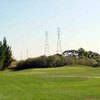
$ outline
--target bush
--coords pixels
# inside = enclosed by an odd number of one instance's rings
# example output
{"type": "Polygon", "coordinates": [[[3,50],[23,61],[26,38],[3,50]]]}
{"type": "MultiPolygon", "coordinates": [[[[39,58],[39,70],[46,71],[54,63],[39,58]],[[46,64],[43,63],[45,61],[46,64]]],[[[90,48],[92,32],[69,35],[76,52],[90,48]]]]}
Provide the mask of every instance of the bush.
{"type": "Polygon", "coordinates": [[[91,66],[94,67],[99,67],[100,66],[98,62],[96,62],[91,66]]]}
{"type": "Polygon", "coordinates": [[[76,64],[76,62],[77,58],[75,57],[66,57],[66,65],[76,64]]]}
{"type": "Polygon", "coordinates": [[[91,66],[95,67],[99,67],[100,65],[100,60],[96,60],[96,62],[91,66]]]}
{"type": "Polygon", "coordinates": [[[82,58],[77,59],[77,62],[76,63],[81,65],[92,66],[95,62],[95,60],[90,58],[84,57],[82,58]]]}
{"type": "Polygon", "coordinates": [[[58,55],[53,55],[48,57],[44,56],[42,56],[35,58],[30,58],[24,61],[20,61],[17,65],[15,69],[20,69],[33,68],[43,68],[56,67],[60,67],[66,65],[66,57],[64,57],[61,55],[56,54],[58,55]]]}
{"type": "Polygon", "coordinates": [[[24,61],[20,61],[17,65],[15,69],[19,69],[17,70],[21,69],[34,68],[47,68],[54,67],[52,68],[56,67],[59,67],[72,64],[76,64],[89,66],[96,67],[100,66],[100,60],[94,60],[96,59],[86,57],[78,58],[74,56],[69,57],[65,57],[61,55],[57,54],[56,55],[48,56],[50,57],[42,56],[34,58],[30,58],[24,61]]]}
{"type": "Polygon", "coordinates": [[[55,54],[57,55],[49,56],[47,59],[47,66],[52,67],[60,67],[66,65],[66,57],[62,56],[63,55],[55,54]]]}

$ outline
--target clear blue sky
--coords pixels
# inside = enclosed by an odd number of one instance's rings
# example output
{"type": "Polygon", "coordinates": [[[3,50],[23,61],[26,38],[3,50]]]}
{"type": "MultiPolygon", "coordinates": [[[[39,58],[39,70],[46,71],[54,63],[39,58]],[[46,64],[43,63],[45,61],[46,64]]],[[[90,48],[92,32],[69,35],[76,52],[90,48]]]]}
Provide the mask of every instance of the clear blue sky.
{"type": "Polygon", "coordinates": [[[100,4],[100,0],[0,0],[0,39],[1,39],[5,36],[7,39],[12,48],[13,54],[16,59],[20,59],[20,51],[22,51],[22,56],[24,60],[26,56],[26,49],[27,47],[29,53],[29,57],[33,57],[37,56],[42,55],[44,54],[45,40],[45,31],[49,31],[50,54],[54,54],[56,52],[57,44],[57,27],[61,27],[61,37],[62,47],[63,51],[69,49],[77,49],[81,47],[85,48],[87,50],[91,50],[100,53],[100,4]]]}

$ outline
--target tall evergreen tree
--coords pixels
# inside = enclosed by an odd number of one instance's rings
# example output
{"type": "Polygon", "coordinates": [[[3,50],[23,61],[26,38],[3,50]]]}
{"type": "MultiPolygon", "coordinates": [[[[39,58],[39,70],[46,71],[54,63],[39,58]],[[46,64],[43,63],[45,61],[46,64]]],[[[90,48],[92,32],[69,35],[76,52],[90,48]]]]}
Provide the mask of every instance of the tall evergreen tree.
{"type": "Polygon", "coordinates": [[[12,53],[11,48],[7,43],[7,41],[5,37],[3,39],[2,48],[1,46],[2,51],[1,49],[2,54],[1,52],[2,58],[1,59],[2,61],[1,62],[2,68],[1,69],[3,70],[7,68],[8,68],[11,63],[13,58],[12,57],[12,53]]]}
{"type": "Polygon", "coordinates": [[[3,52],[2,45],[2,41],[0,41],[0,71],[2,69],[3,63],[3,52]]]}

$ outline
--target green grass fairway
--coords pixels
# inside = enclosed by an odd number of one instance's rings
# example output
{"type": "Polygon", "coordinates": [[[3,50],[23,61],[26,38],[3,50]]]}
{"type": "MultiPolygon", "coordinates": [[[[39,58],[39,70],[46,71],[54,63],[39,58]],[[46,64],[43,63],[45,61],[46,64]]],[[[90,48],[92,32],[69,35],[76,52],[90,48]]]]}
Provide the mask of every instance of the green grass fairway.
{"type": "Polygon", "coordinates": [[[75,65],[71,66],[67,66],[59,68],[55,68],[39,69],[32,69],[17,71],[8,71],[0,72],[0,100],[100,100],[100,68],[94,68],[83,66],[75,65]]]}

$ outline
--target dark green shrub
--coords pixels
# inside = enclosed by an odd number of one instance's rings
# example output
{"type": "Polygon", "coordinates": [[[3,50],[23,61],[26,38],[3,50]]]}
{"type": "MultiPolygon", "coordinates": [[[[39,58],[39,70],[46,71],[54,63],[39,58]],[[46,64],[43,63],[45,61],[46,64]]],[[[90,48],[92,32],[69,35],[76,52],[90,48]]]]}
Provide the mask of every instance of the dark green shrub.
{"type": "Polygon", "coordinates": [[[76,63],[81,65],[92,66],[94,64],[95,60],[90,58],[84,57],[82,58],[77,59],[77,62],[76,63]]]}
{"type": "Polygon", "coordinates": [[[61,55],[51,55],[53,56],[45,57],[47,56],[42,56],[35,58],[30,58],[24,61],[20,61],[17,65],[16,69],[20,69],[33,68],[43,68],[56,67],[60,67],[66,65],[66,57],[64,57],[61,55]]]}

